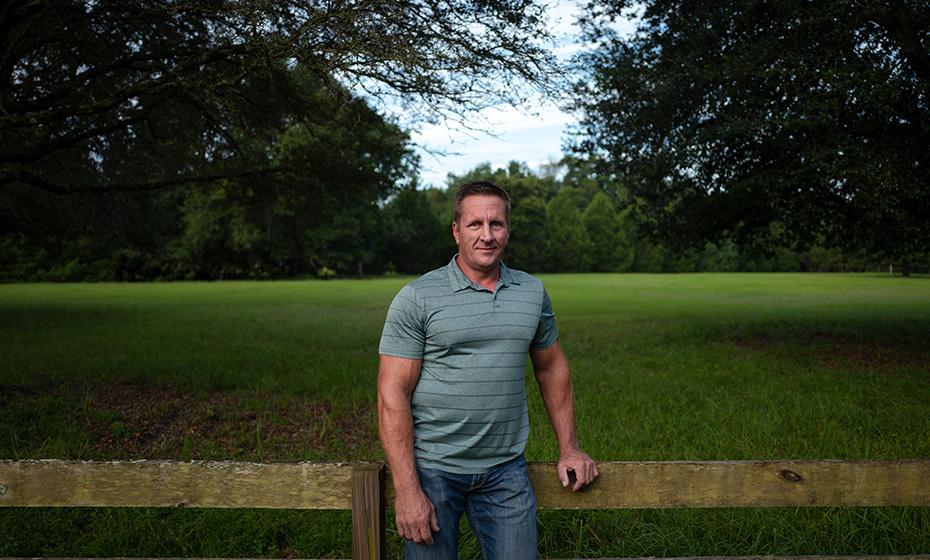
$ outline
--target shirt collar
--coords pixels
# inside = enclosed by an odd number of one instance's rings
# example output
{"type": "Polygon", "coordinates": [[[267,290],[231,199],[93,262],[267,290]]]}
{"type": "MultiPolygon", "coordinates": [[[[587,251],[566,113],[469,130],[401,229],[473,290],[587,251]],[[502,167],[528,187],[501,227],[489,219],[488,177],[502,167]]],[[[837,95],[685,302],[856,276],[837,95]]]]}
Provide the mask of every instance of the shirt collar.
{"type": "MultiPolygon", "coordinates": [[[[447,267],[451,287],[453,292],[457,292],[469,288],[471,288],[477,291],[483,289],[467,277],[457,264],[456,260],[458,252],[452,258],[447,267]]],[[[500,262],[500,277],[497,283],[498,287],[506,287],[512,284],[519,285],[512,272],[503,262],[500,262]]]]}

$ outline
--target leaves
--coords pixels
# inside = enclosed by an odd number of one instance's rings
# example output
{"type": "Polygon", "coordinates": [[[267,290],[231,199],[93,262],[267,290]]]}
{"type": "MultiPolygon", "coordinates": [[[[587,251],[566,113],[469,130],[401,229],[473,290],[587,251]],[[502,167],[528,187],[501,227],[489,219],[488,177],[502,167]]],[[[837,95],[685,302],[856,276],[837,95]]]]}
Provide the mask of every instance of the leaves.
{"type": "Polygon", "coordinates": [[[808,245],[818,242],[901,255],[927,250],[930,180],[930,90],[925,39],[930,28],[930,6],[916,2],[748,3],[654,1],[646,3],[636,34],[625,41],[609,31],[609,17],[619,12],[610,5],[587,20],[587,35],[601,44],[581,59],[588,69],[587,81],[578,84],[576,107],[584,111],[582,151],[602,157],[606,173],[624,177],[633,195],[644,199],[655,230],[668,241],[697,245],[733,233],[742,241],[781,232],[778,242],[808,245]]]}
{"type": "Polygon", "coordinates": [[[154,2],[85,2],[16,0],[6,6],[0,16],[0,184],[23,183],[55,193],[151,190],[193,182],[208,183],[224,178],[268,177],[289,171],[269,162],[266,153],[247,149],[242,143],[267,141],[298,121],[308,128],[364,125],[343,120],[338,112],[317,111],[319,107],[336,103],[355,104],[360,93],[379,105],[396,100],[412,123],[442,119],[461,122],[467,114],[489,106],[520,103],[522,86],[531,85],[547,96],[558,90],[560,71],[546,48],[549,35],[543,16],[544,7],[529,0],[502,3],[467,0],[448,2],[393,0],[389,2],[288,0],[280,2],[154,2]]]}

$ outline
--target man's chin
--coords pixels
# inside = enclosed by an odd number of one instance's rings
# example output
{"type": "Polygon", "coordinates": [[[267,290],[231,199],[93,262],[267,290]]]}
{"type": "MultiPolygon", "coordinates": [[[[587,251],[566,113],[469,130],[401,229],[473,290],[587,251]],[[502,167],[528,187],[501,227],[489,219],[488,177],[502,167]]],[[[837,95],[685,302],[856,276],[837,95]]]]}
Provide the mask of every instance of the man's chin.
{"type": "Polygon", "coordinates": [[[483,256],[475,261],[476,267],[481,270],[488,271],[495,269],[499,264],[499,256],[495,255],[489,256],[483,256]]]}

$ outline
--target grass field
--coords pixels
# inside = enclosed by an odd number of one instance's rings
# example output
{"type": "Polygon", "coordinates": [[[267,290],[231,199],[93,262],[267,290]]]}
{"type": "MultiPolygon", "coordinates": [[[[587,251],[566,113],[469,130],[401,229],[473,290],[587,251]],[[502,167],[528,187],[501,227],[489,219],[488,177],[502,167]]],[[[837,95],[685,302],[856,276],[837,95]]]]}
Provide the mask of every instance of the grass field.
{"type": "MultiPolygon", "coordinates": [[[[386,307],[406,278],[370,280],[145,284],[1,285],[0,303],[0,458],[320,460],[381,459],[377,442],[374,400],[378,341],[386,307]]],[[[580,438],[585,449],[598,460],[855,459],[930,459],[930,279],[870,275],[764,274],[600,275],[545,275],[574,374],[580,438]]],[[[930,553],[930,508],[815,508],[635,511],[541,512],[541,554],[548,557],[930,553]]],[[[349,514],[325,512],[74,509],[0,509],[0,556],[350,556],[349,514]]],[[[526,453],[530,460],[555,460],[555,445],[536,389],[529,391],[533,431],[526,453]]],[[[462,557],[477,555],[472,537],[465,535],[462,557]]],[[[389,543],[396,553],[401,544],[395,534],[389,543]]]]}

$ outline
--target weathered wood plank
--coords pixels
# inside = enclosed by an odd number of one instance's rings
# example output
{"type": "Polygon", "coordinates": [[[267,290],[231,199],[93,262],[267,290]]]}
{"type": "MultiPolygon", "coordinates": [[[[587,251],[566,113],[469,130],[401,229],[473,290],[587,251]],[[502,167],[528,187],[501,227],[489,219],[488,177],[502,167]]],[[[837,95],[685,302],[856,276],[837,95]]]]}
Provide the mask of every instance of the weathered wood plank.
{"type": "Polygon", "coordinates": [[[0,497],[0,506],[204,507],[217,508],[351,509],[351,465],[334,463],[281,463],[137,461],[110,462],[45,460],[13,461],[0,462],[0,497]]]}
{"type": "MultiPolygon", "coordinates": [[[[907,461],[717,461],[695,462],[598,462],[600,476],[594,484],[576,493],[560,486],[553,463],[530,462],[529,471],[540,509],[703,508],[726,507],[831,506],[930,506],[930,460],[907,461]]],[[[389,504],[393,502],[394,493],[388,476],[387,498],[389,504]]]]}
{"type": "Polygon", "coordinates": [[[911,461],[737,461],[715,462],[598,462],[600,476],[588,489],[575,493],[561,486],[557,478],[554,464],[534,463],[530,465],[530,476],[536,491],[540,508],[555,509],[675,508],[813,506],[930,506],[930,460],[911,461]]]}
{"type": "Polygon", "coordinates": [[[386,552],[385,543],[384,468],[383,464],[360,464],[355,466],[352,473],[352,550],[353,560],[383,560],[386,552]]]}
{"type": "MultiPolygon", "coordinates": [[[[930,498],[930,460],[911,461],[748,461],[722,462],[599,462],[600,478],[585,491],[574,493],[559,486],[553,463],[531,463],[530,472],[541,509],[599,509],[632,508],[816,506],[929,506],[930,498]]],[[[351,465],[347,464],[135,461],[115,462],[39,461],[0,461],[0,506],[226,507],[308,509],[351,509],[351,465]]],[[[393,492],[388,488],[389,504],[393,492]]]]}

